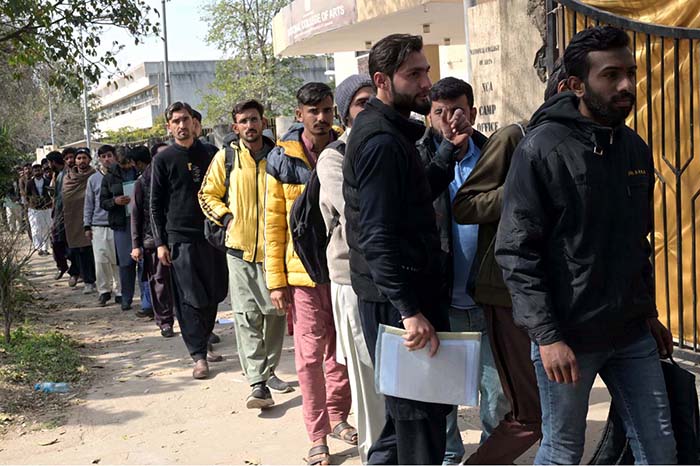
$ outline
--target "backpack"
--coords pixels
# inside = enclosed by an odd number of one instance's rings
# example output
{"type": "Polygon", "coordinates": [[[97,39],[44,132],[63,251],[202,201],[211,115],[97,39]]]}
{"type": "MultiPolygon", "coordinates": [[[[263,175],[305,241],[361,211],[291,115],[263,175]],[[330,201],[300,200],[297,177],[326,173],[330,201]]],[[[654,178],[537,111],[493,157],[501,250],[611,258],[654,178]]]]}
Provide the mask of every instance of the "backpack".
{"type": "MultiPolygon", "coordinates": [[[[324,284],[330,282],[326,251],[329,242],[334,229],[339,225],[339,217],[334,217],[327,232],[319,205],[320,191],[320,184],[315,168],[314,168],[303,192],[294,202],[291,209],[289,221],[294,250],[311,279],[318,284],[324,284]]],[[[334,141],[326,147],[334,149],[344,155],[346,144],[341,141],[334,141]]]]}
{"type": "MultiPolygon", "coordinates": [[[[210,244],[219,250],[226,251],[227,249],[225,245],[226,231],[226,227],[219,225],[207,218],[205,218],[204,227],[204,233],[205,237],[210,244]]],[[[224,185],[225,191],[223,199],[224,204],[227,204],[230,181],[230,176],[233,169],[234,160],[236,156],[236,153],[230,145],[225,147],[225,176],[224,185]]]]}

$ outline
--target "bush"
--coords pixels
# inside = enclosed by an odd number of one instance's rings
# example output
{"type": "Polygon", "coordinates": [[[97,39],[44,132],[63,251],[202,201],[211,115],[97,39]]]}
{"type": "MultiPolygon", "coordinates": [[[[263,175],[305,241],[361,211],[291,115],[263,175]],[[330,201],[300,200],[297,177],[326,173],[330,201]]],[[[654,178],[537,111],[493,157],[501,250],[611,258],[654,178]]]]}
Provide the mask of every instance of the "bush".
{"type": "Polygon", "coordinates": [[[42,334],[33,332],[20,327],[12,332],[10,343],[0,343],[4,361],[0,370],[0,375],[8,381],[33,384],[44,381],[65,382],[77,382],[84,371],[76,342],[68,336],[54,331],[42,334]]]}

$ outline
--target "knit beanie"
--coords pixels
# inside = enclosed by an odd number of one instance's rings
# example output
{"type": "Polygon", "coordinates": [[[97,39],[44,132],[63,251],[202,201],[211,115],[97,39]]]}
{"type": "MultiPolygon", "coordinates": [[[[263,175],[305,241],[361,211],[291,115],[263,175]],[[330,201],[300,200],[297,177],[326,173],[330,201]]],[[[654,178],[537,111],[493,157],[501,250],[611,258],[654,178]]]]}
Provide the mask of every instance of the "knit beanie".
{"type": "Polygon", "coordinates": [[[335,96],[335,101],[341,121],[344,124],[349,112],[350,105],[356,93],[363,87],[372,87],[373,85],[371,78],[367,75],[354,74],[344,80],[336,87],[335,96]]]}

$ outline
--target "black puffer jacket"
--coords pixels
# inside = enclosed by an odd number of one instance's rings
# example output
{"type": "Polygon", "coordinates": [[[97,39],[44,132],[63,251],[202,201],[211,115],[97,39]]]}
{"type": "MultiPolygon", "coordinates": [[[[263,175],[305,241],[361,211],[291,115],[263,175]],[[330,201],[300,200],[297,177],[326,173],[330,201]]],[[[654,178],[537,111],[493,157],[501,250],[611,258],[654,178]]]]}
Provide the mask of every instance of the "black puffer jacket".
{"type": "Polygon", "coordinates": [[[513,310],[516,323],[526,328],[532,340],[542,345],[564,340],[576,350],[595,350],[634,339],[644,327],[644,319],[656,316],[650,246],[647,237],[651,229],[654,170],[649,148],[629,127],[605,128],[582,116],[578,110],[578,99],[568,92],[550,99],[533,116],[526,136],[515,151],[505,186],[503,211],[496,240],[496,259],[502,269],[513,300],[513,310]]]}
{"type": "Polygon", "coordinates": [[[423,167],[415,144],[426,128],[419,123],[408,119],[375,98],[369,101],[364,111],[359,114],[349,138],[343,165],[346,230],[350,254],[351,279],[353,288],[359,297],[366,301],[389,301],[405,318],[421,311],[437,330],[448,330],[447,314],[448,292],[440,261],[440,244],[432,201],[448,186],[454,175],[454,161],[437,159],[427,169],[423,167]]]}
{"type": "Polygon", "coordinates": [[[115,204],[115,198],[123,195],[123,183],[136,180],[137,172],[135,168],[131,168],[128,170],[123,170],[119,164],[115,163],[109,169],[103,178],[100,193],[100,204],[102,208],[108,212],[108,221],[111,229],[122,230],[128,226],[129,219],[127,215],[127,206],[115,204]]]}

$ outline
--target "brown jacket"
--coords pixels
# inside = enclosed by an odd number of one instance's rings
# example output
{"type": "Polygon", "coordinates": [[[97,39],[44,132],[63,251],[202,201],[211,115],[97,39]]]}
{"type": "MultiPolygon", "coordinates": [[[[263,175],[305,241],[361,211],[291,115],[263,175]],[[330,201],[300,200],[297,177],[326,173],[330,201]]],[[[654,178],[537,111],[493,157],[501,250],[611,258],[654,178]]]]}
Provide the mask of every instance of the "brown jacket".
{"type": "Polygon", "coordinates": [[[500,218],[503,198],[503,188],[515,148],[524,136],[524,130],[527,122],[502,127],[492,135],[482,149],[480,157],[469,177],[456,194],[453,204],[453,213],[455,221],[461,224],[480,224],[474,270],[478,271],[472,294],[475,301],[480,304],[503,307],[512,307],[510,296],[503,279],[502,271],[495,260],[494,253],[495,238],[500,218]]]}
{"type": "Polygon", "coordinates": [[[79,248],[92,245],[90,240],[86,238],[84,231],[83,222],[84,207],[88,178],[96,172],[91,166],[86,173],[80,173],[76,166],[64,175],[62,186],[63,205],[62,205],[67,244],[71,248],[79,248]]]}

